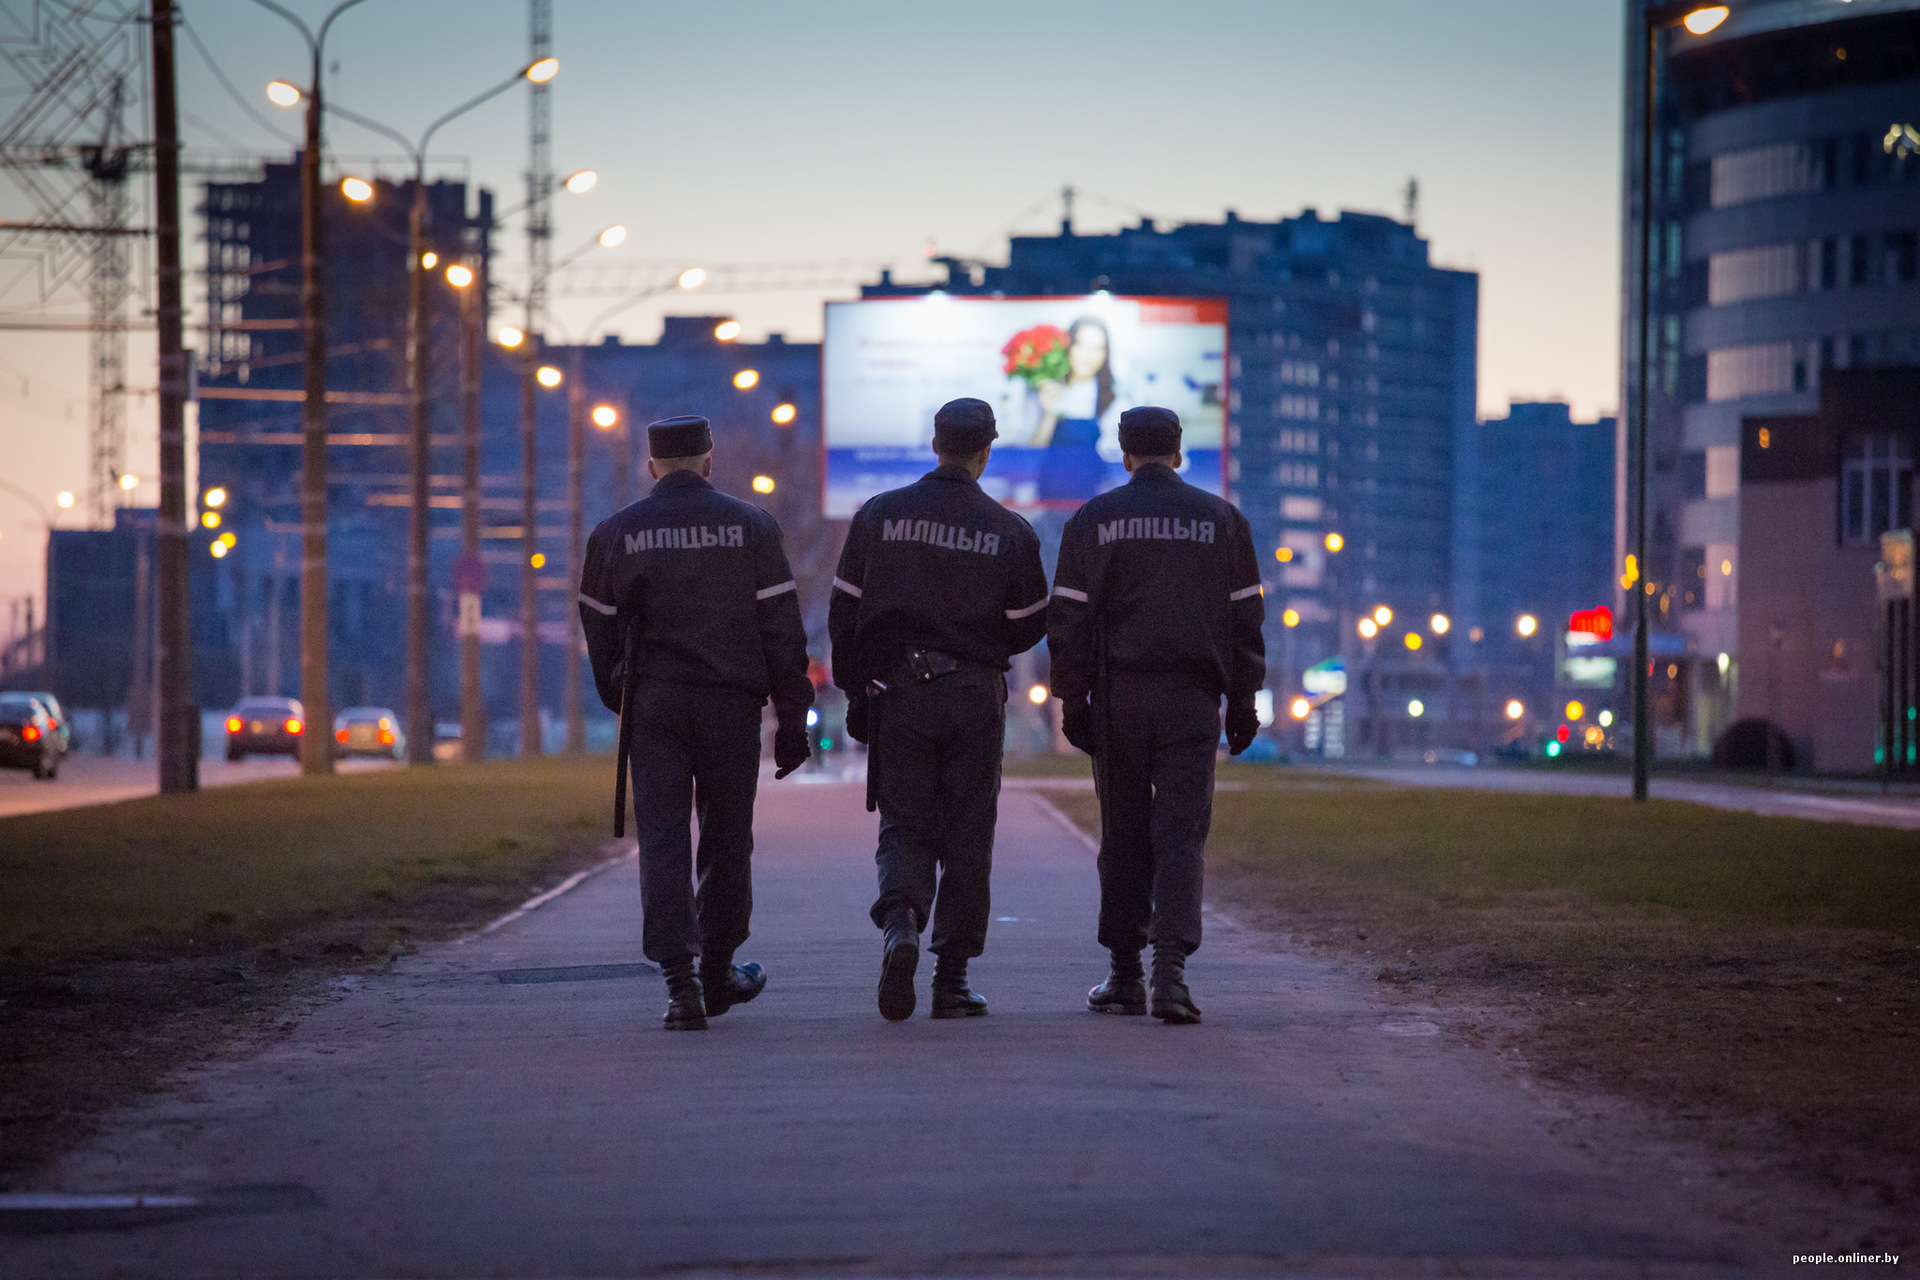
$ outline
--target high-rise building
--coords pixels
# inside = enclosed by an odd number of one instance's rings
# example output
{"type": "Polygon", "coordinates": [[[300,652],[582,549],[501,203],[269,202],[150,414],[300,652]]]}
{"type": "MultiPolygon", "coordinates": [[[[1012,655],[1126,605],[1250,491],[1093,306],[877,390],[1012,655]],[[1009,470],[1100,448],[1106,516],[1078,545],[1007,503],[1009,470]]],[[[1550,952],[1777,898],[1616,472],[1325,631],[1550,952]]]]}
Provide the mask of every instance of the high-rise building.
{"type": "MultiPolygon", "coordinates": [[[[1856,0],[1852,3],[1751,0],[1705,37],[1675,29],[1660,36],[1652,168],[1643,174],[1645,0],[1628,0],[1624,208],[1622,460],[1615,572],[1625,577],[1635,524],[1632,412],[1639,386],[1641,192],[1652,181],[1648,486],[1649,554],[1633,590],[1649,589],[1655,628],[1683,647],[1659,737],[1661,750],[1705,752],[1732,713],[1740,674],[1741,420],[1759,416],[1814,417],[1826,371],[1920,363],[1920,0],[1856,0]]],[[[1857,537],[1872,540],[1888,525],[1869,519],[1857,537]]]]}
{"type": "MultiPolygon", "coordinates": [[[[1301,670],[1336,655],[1359,652],[1358,620],[1385,605],[1399,621],[1371,647],[1393,686],[1381,704],[1389,709],[1346,736],[1350,750],[1383,750],[1430,739],[1448,719],[1445,705],[1419,698],[1423,723],[1399,692],[1444,686],[1450,641],[1403,645],[1405,629],[1424,630],[1430,615],[1463,613],[1456,588],[1457,455],[1472,445],[1475,420],[1478,276],[1435,266],[1415,228],[1387,217],[1349,212],[1327,221],[1310,211],[1266,223],[1228,213],[1223,222],[1159,227],[1150,219],[1110,234],[1079,235],[1065,222],[1058,236],[1013,238],[1006,266],[949,261],[949,293],[1017,297],[1094,293],[1223,298],[1229,303],[1229,491],[1252,525],[1267,581],[1270,683],[1278,693],[1298,690],[1301,670]]],[[[927,292],[883,279],[868,298],[927,292]]]]}

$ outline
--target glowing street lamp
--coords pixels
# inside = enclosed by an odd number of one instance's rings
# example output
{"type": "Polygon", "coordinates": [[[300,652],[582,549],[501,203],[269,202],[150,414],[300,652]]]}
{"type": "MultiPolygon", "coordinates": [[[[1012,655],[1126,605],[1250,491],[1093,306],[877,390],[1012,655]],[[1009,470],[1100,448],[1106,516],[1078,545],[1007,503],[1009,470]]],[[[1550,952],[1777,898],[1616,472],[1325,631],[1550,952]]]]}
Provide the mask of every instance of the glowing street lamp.
{"type": "Polygon", "coordinates": [[[599,404],[591,412],[591,419],[597,427],[603,430],[609,430],[617,424],[619,416],[617,411],[613,406],[606,404],[599,404]]]}
{"type": "Polygon", "coordinates": [[[750,390],[759,383],[760,375],[755,369],[745,369],[738,372],[732,380],[735,387],[740,390],[750,390]]]}
{"type": "Polygon", "coordinates": [[[1359,621],[1357,631],[1363,638],[1372,639],[1377,635],[1379,628],[1371,617],[1364,617],[1359,621]]]}
{"type": "Polygon", "coordinates": [[[575,172],[564,179],[564,185],[567,191],[574,194],[584,194],[590,191],[597,185],[598,175],[596,171],[588,169],[575,172]]]}
{"type": "Polygon", "coordinates": [[[1393,616],[1392,609],[1382,604],[1374,610],[1372,616],[1374,621],[1381,627],[1387,626],[1391,621],[1393,616]]]}
{"type": "Polygon", "coordinates": [[[763,474],[755,476],[751,482],[753,490],[757,493],[765,495],[773,493],[776,488],[776,481],[771,477],[763,474]]]}
{"type": "Polygon", "coordinates": [[[216,486],[206,491],[203,497],[203,505],[209,508],[218,508],[224,506],[229,495],[223,487],[216,486]]]}
{"type": "Polygon", "coordinates": [[[1327,550],[1332,553],[1339,553],[1344,548],[1344,538],[1338,532],[1331,532],[1326,535],[1324,542],[1327,550]]]}
{"type": "Polygon", "coordinates": [[[716,325],[713,332],[716,340],[724,342],[728,342],[737,339],[742,331],[742,326],[740,321],[730,319],[723,321],[716,325]]]}
{"type": "Polygon", "coordinates": [[[1525,712],[1524,704],[1516,698],[1508,701],[1505,708],[1506,717],[1510,720],[1517,721],[1522,718],[1525,712]]]}
{"type": "Polygon", "coordinates": [[[520,328],[512,326],[503,326],[496,332],[496,341],[500,346],[510,349],[515,349],[521,346],[525,340],[526,335],[520,328]]]}
{"type": "Polygon", "coordinates": [[[1534,636],[1538,628],[1538,619],[1530,614],[1522,614],[1516,621],[1516,632],[1523,638],[1534,636]]]}
{"type": "Polygon", "coordinates": [[[1306,697],[1297,697],[1290,703],[1290,713],[1296,719],[1304,720],[1311,712],[1311,704],[1306,697]]]}
{"type": "Polygon", "coordinates": [[[560,386],[563,380],[563,374],[557,367],[545,365],[538,368],[536,372],[536,379],[541,386],[551,389],[560,386]]]}
{"type": "Polygon", "coordinates": [[[70,491],[62,491],[57,495],[56,502],[61,509],[71,509],[75,504],[75,495],[70,491]]]}
{"type": "Polygon", "coordinates": [[[1027,692],[1028,701],[1033,705],[1040,706],[1045,704],[1051,694],[1045,685],[1036,683],[1027,692]]]}
{"type": "Polygon", "coordinates": [[[375,193],[374,189],[369,183],[357,177],[349,176],[342,180],[340,190],[346,198],[356,203],[363,203],[371,199],[375,193]]]}
{"type": "Polygon", "coordinates": [[[266,93],[270,101],[283,108],[289,108],[298,104],[304,96],[299,88],[286,81],[276,80],[269,83],[266,88],[266,93]]]}
{"type": "Polygon", "coordinates": [[[1436,635],[1445,635],[1450,629],[1451,623],[1449,618],[1445,615],[1440,613],[1435,613],[1430,619],[1429,624],[1430,630],[1436,635]]]}
{"type": "Polygon", "coordinates": [[[1404,637],[1404,645],[1410,651],[1417,651],[1424,645],[1423,637],[1416,631],[1409,631],[1404,637]]]}
{"type": "Polygon", "coordinates": [[[453,287],[463,289],[471,285],[475,277],[471,269],[461,264],[453,264],[446,270],[446,278],[453,287]]]}
{"type": "Polygon", "coordinates": [[[693,267],[682,272],[677,279],[677,283],[680,288],[688,290],[697,289],[705,282],[707,273],[703,268],[693,267]]]}
{"type": "Polygon", "coordinates": [[[790,403],[782,403],[772,410],[770,416],[772,421],[777,425],[784,426],[794,422],[797,412],[796,407],[790,403]]]}
{"type": "Polygon", "coordinates": [[[1416,718],[1423,716],[1425,709],[1423,702],[1417,699],[1408,701],[1407,708],[1409,716],[1416,718]]]}
{"type": "Polygon", "coordinates": [[[1288,628],[1294,628],[1300,624],[1301,616],[1296,609],[1290,608],[1283,611],[1282,618],[1283,625],[1288,628]]]}
{"type": "Polygon", "coordinates": [[[549,57],[537,61],[527,67],[523,73],[528,81],[539,84],[543,84],[553,79],[558,72],[559,64],[557,58],[549,57]]]}
{"type": "Polygon", "coordinates": [[[139,477],[133,474],[122,474],[119,479],[119,487],[124,491],[130,492],[137,488],[140,482],[139,477]]]}
{"type": "Polygon", "coordinates": [[[628,234],[627,228],[620,224],[614,224],[604,229],[597,238],[600,245],[606,248],[615,248],[625,242],[628,234]]]}

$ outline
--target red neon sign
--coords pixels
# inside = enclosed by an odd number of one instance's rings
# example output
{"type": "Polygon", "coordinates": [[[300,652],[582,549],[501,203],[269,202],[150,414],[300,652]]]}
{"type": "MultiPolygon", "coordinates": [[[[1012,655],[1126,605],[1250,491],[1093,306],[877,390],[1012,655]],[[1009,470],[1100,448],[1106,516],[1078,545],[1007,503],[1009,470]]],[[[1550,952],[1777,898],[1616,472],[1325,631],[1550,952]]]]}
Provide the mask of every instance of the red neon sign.
{"type": "Polygon", "coordinates": [[[1611,639],[1614,631],[1612,611],[1607,606],[1601,606],[1595,609],[1576,611],[1570,615],[1569,630],[1575,633],[1589,634],[1602,641],[1611,639]]]}

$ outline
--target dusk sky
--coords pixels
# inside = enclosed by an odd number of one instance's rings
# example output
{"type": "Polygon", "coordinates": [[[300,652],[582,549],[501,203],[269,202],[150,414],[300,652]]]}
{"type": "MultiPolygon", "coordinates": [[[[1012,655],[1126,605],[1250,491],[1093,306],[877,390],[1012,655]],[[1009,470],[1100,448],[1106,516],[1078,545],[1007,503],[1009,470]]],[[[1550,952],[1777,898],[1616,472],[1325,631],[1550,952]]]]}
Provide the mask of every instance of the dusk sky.
{"type": "MultiPolygon", "coordinates": [[[[724,262],[854,260],[918,275],[926,247],[1001,261],[1009,232],[1057,228],[1061,185],[1081,189],[1076,227],[1104,231],[1148,213],[1164,220],[1286,217],[1308,207],[1398,214],[1407,178],[1420,180],[1420,225],[1438,263],[1481,273],[1479,396],[1482,414],[1499,414],[1510,398],[1566,398],[1581,417],[1612,411],[1616,402],[1621,9],[1613,0],[1188,0],[1180,5],[1066,0],[1044,6],[972,0],[967,3],[555,0],[555,169],[598,169],[597,191],[556,200],[556,257],[615,221],[632,230],[613,258],[724,262]]],[[[407,134],[525,63],[528,15],[524,0],[369,0],[340,18],[328,43],[335,100],[407,134]]],[[[0,333],[0,471],[49,502],[59,489],[85,490],[85,336],[0,333]]],[[[290,26],[245,0],[184,0],[188,21],[252,111],[292,138],[300,118],[266,102],[268,79],[304,79],[305,49],[290,26]]],[[[526,154],[526,92],[518,89],[443,130],[433,151],[511,205],[520,202],[526,154]]],[[[179,49],[185,136],[195,152],[287,154],[287,146],[226,93],[189,39],[179,49]]],[[[630,341],[652,338],[664,311],[737,314],[750,341],[770,331],[817,339],[823,293],[679,296],[631,310],[614,327],[630,341]]],[[[0,492],[0,599],[42,594],[42,538],[31,508],[0,492]]],[[[132,470],[151,477],[155,446],[152,395],[131,399],[132,470]]],[[[336,120],[328,141],[340,157],[393,152],[377,137],[336,120]]],[[[153,387],[151,330],[132,334],[130,381],[153,387]]],[[[503,236],[502,278],[517,285],[525,247],[517,222],[503,236]]],[[[583,324],[604,301],[564,303],[561,323],[583,324]]],[[[3,177],[0,218],[28,211],[3,177]]],[[[33,299],[17,290],[0,305],[16,313],[33,299]]],[[[19,100],[0,84],[0,118],[19,100]]],[[[316,20],[326,5],[287,0],[316,20]]],[[[78,293],[61,313],[84,314],[78,293]]]]}

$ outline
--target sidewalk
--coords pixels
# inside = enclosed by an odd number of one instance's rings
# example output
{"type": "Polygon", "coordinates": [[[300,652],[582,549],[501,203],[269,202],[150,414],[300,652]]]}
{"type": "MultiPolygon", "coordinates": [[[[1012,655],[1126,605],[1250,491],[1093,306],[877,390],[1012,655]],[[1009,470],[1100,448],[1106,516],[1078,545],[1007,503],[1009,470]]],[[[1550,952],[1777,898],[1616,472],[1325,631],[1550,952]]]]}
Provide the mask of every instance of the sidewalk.
{"type": "Polygon", "coordinates": [[[992,935],[972,974],[994,1010],[988,1019],[933,1023],[922,1008],[910,1023],[885,1024],[873,1009],[879,938],[869,922],[874,821],[854,784],[762,787],[754,938],[741,955],[768,967],[767,993],[695,1035],[659,1031],[664,991],[638,955],[639,902],[631,860],[493,932],[432,950],[357,981],[253,1055],[215,1064],[123,1115],[39,1189],[186,1196],[197,1205],[153,1209],[149,1226],[0,1238],[0,1271],[13,1278],[114,1274],[193,1276],[812,1274],[1132,1274],[1689,1276],[1751,1274],[1774,1254],[1730,1218],[1695,1157],[1627,1140],[1587,1145],[1581,1122],[1456,1037],[1437,1013],[1393,1005],[1340,969],[1280,953],[1216,916],[1189,973],[1207,1022],[1191,1029],[1086,1013],[1083,994],[1105,969],[1093,932],[1097,894],[1090,850],[1038,794],[1010,789],[1002,798],[992,935]]]}

